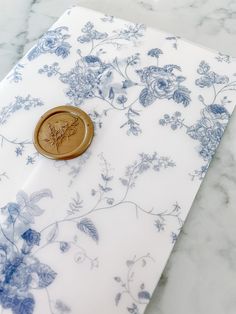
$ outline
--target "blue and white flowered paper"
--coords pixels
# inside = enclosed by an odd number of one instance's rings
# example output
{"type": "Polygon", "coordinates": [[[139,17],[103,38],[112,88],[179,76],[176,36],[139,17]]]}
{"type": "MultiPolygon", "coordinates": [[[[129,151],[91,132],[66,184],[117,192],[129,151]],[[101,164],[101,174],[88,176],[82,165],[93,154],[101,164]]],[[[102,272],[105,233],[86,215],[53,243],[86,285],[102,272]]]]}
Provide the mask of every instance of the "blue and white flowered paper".
{"type": "Polygon", "coordinates": [[[203,49],[180,39],[137,24],[130,23],[86,9],[76,7],[66,12],[15,67],[0,84],[0,304],[3,314],[61,314],[69,313],[95,314],[141,314],[145,310],[179,233],[199,187],[222,136],[235,104],[236,92],[235,64],[230,57],[203,49]],[[32,135],[38,118],[50,108],[67,104],[78,106],[90,115],[95,125],[95,136],[91,146],[81,157],[67,161],[55,161],[47,159],[37,153],[32,144],[32,135]]]}

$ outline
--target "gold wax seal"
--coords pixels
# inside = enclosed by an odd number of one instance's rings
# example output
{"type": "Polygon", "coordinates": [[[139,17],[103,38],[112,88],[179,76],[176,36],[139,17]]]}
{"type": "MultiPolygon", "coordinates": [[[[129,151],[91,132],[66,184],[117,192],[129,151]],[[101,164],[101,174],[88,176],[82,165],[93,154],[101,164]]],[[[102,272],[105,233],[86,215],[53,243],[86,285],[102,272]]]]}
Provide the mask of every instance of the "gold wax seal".
{"type": "Polygon", "coordinates": [[[78,108],[73,106],[58,106],[46,112],[40,119],[36,126],[34,134],[34,144],[39,153],[40,153],[46,157],[59,160],[72,159],[82,154],[89,146],[92,140],[94,133],[93,123],[89,116],[85,112],[78,108]]]}

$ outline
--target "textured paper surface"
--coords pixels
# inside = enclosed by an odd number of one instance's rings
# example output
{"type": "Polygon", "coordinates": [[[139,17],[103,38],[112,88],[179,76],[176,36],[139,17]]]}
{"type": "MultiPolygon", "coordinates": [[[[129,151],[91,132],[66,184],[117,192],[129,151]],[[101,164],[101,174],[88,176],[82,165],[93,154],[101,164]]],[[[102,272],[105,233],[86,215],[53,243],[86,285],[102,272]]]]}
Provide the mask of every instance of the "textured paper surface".
{"type": "Polygon", "coordinates": [[[219,143],[234,107],[236,85],[232,63],[227,56],[202,49],[177,38],[140,25],[133,24],[81,8],[73,8],[65,13],[16,66],[0,84],[0,139],[2,144],[0,153],[1,215],[1,282],[0,301],[5,313],[105,313],[143,313],[161,274],[212,157],[219,143]],[[95,125],[95,137],[90,148],[81,157],[68,161],[52,161],[38,155],[32,144],[32,136],[36,122],[46,110],[64,104],[79,106],[91,116],[95,125]]]}

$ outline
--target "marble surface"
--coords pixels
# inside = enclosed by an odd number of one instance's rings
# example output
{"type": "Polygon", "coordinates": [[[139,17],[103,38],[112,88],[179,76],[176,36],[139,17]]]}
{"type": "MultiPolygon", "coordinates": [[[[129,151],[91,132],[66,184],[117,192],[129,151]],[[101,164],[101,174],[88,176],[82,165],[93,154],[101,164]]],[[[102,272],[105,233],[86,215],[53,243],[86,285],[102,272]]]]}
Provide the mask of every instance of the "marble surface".
{"type": "MultiPolygon", "coordinates": [[[[148,308],[145,314],[236,314],[236,192],[236,112],[232,118],[223,140],[213,161],[206,177],[195,200],[188,218],[148,308]]],[[[10,69],[35,42],[38,38],[69,6],[77,4],[133,21],[143,22],[149,25],[183,37],[189,40],[231,55],[236,56],[235,36],[236,32],[236,0],[112,0],[0,0],[0,78],[4,77],[10,69]]]]}

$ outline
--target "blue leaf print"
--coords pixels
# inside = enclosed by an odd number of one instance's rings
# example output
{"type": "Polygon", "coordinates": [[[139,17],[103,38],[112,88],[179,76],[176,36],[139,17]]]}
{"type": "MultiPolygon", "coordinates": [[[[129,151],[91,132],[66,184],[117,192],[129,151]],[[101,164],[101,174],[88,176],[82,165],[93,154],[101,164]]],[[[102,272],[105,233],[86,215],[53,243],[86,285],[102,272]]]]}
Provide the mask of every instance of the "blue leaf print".
{"type": "Polygon", "coordinates": [[[12,309],[13,310],[13,314],[32,314],[34,311],[35,302],[33,298],[34,297],[26,297],[25,299],[21,300],[18,299],[14,300],[15,305],[14,306],[12,309]]]}
{"type": "Polygon", "coordinates": [[[115,303],[117,307],[121,299],[122,294],[121,293],[117,293],[116,297],[115,298],[115,303]]]}
{"type": "Polygon", "coordinates": [[[42,189],[42,190],[35,192],[30,195],[29,200],[31,203],[35,203],[39,201],[43,198],[48,197],[52,198],[52,194],[51,190],[47,189],[42,189]]]}
{"type": "Polygon", "coordinates": [[[59,230],[58,225],[56,222],[52,227],[48,235],[47,236],[47,242],[49,243],[54,241],[57,237],[59,230]]]}
{"type": "Polygon", "coordinates": [[[144,88],[141,92],[139,96],[139,100],[140,104],[141,104],[145,107],[151,105],[155,100],[155,98],[148,88],[144,88]]]}
{"type": "Polygon", "coordinates": [[[57,56],[61,56],[63,59],[67,57],[69,55],[71,46],[70,44],[66,42],[62,42],[60,46],[59,46],[55,49],[55,53],[57,56]]]}
{"type": "Polygon", "coordinates": [[[112,100],[113,100],[115,95],[114,92],[113,88],[111,87],[109,91],[109,99],[112,100]]]}
{"type": "Polygon", "coordinates": [[[181,71],[181,67],[177,65],[173,64],[169,64],[164,66],[163,65],[163,69],[168,72],[170,73],[175,69],[179,71],[181,71]]]}
{"type": "Polygon", "coordinates": [[[101,63],[101,61],[97,56],[89,55],[87,57],[86,55],[84,59],[87,63],[91,64],[96,63],[98,63],[96,62],[101,63]]]}
{"type": "Polygon", "coordinates": [[[40,263],[35,263],[37,264],[33,264],[30,268],[30,270],[38,275],[38,288],[45,288],[49,286],[55,279],[57,274],[51,269],[48,265],[40,263]]]}
{"type": "Polygon", "coordinates": [[[96,242],[100,241],[99,240],[99,237],[98,232],[95,226],[91,220],[87,218],[83,218],[78,224],[77,222],[77,228],[81,231],[88,235],[89,236],[96,242]]]}
{"type": "Polygon", "coordinates": [[[185,107],[189,104],[191,100],[190,95],[190,91],[186,88],[184,86],[180,86],[179,89],[176,90],[173,95],[173,100],[177,103],[182,103],[185,107]]]}

